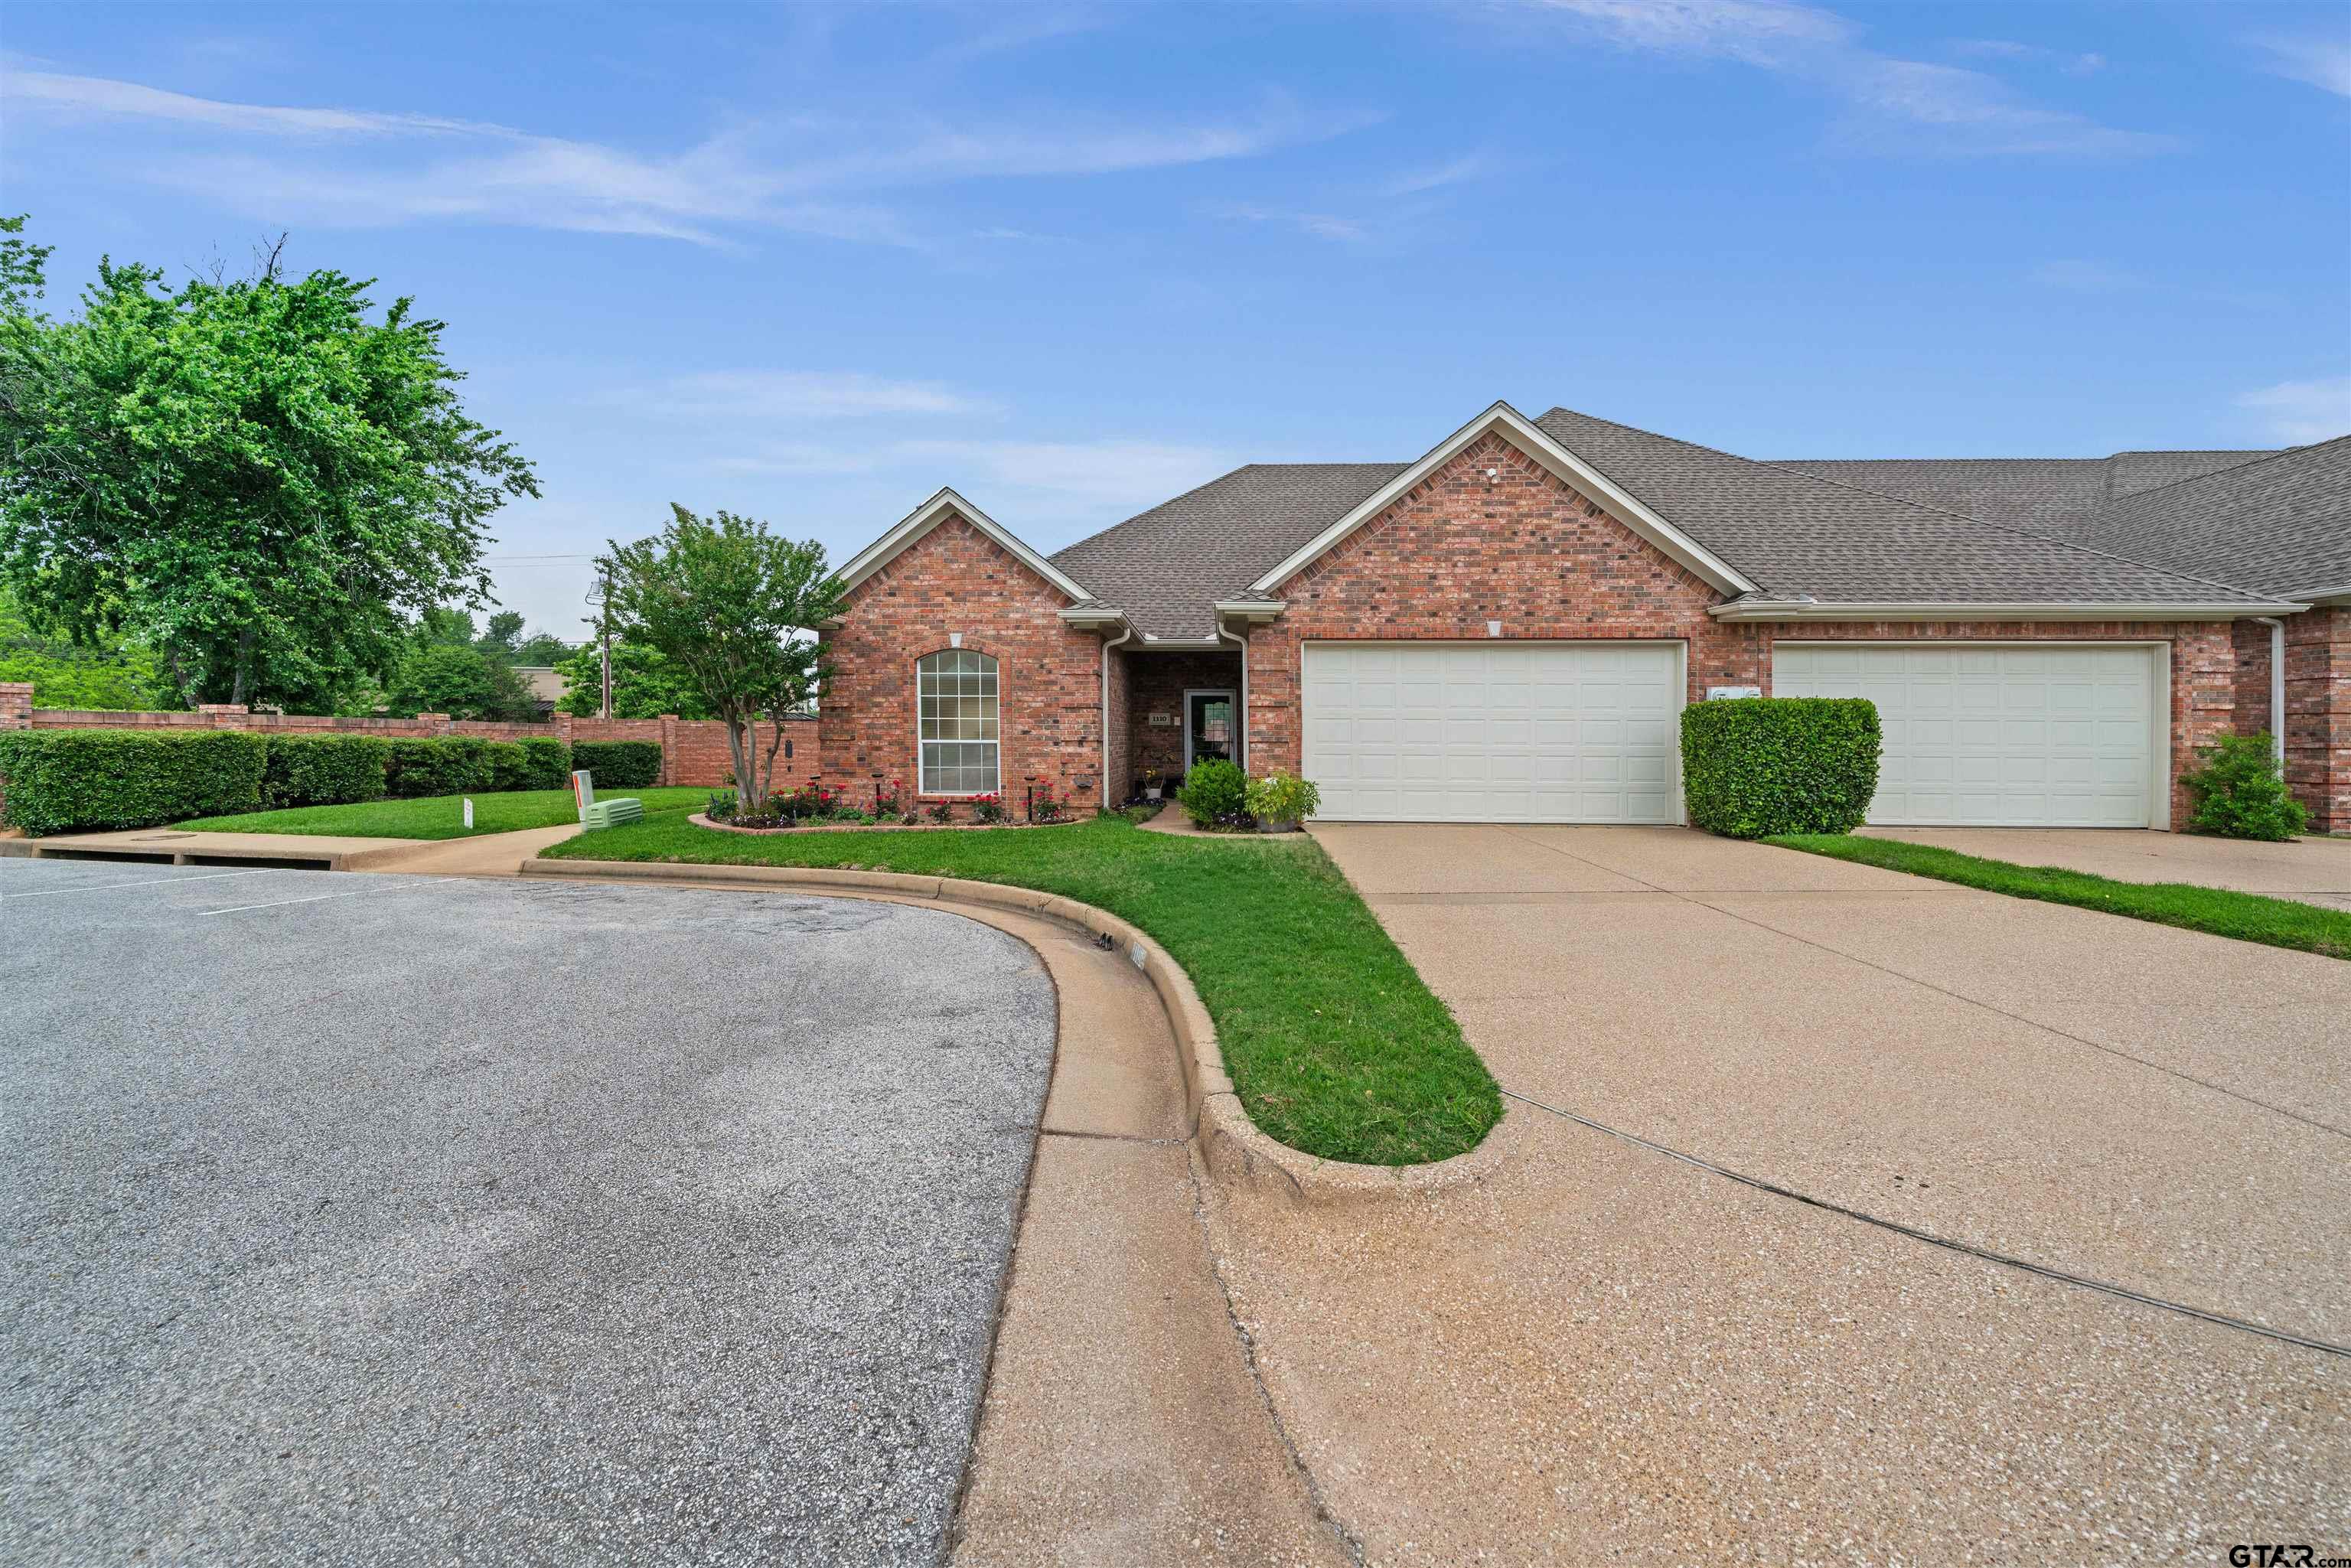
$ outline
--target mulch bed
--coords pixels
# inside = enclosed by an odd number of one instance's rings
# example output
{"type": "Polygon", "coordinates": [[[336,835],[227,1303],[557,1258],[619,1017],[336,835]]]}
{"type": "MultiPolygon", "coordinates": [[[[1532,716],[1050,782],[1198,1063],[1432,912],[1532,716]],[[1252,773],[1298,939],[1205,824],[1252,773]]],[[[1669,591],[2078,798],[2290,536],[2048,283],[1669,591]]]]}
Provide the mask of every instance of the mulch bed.
{"type": "Polygon", "coordinates": [[[1074,816],[1053,822],[1017,822],[1009,820],[994,823],[966,822],[906,824],[894,822],[866,824],[855,821],[833,821],[812,826],[779,828],[749,828],[712,821],[705,813],[691,813],[687,820],[691,824],[715,831],[755,836],[849,831],[865,832],[998,831],[1008,828],[1040,828],[1072,825],[1085,819],[1074,816]]]}

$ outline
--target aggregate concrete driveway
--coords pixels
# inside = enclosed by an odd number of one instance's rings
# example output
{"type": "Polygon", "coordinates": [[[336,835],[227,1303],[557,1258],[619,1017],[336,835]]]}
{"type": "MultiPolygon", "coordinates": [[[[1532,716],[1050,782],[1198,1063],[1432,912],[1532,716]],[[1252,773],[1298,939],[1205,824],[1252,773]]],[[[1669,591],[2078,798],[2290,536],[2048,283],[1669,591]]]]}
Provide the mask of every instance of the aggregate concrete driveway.
{"type": "Polygon", "coordinates": [[[940,1552],[967,1450],[1005,1264],[1054,1049],[1055,995],[1032,950],[1006,935],[940,912],[776,894],[0,860],[0,925],[9,962],[0,1062],[0,1562],[907,1563],[940,1552]]]}
{"type": "Polygon", "coordinates": [[[1275,1401],[1327,1501],[1376,1562],[1588,1561],[1626,1553],[1762,1562],[2015,1562],[2114,1549],[2161,1561],[2220,1561],[2236,1542],[2314,1541],[2351,1550],[2351,964],[1995,895],[1679,830],[1344,825],[1315,830],[1512,1094],[1498,1175],[1431,1204],[1303,1213],[1238,1193],[1211,1206],[1236,1298],[1275,1401]]]}

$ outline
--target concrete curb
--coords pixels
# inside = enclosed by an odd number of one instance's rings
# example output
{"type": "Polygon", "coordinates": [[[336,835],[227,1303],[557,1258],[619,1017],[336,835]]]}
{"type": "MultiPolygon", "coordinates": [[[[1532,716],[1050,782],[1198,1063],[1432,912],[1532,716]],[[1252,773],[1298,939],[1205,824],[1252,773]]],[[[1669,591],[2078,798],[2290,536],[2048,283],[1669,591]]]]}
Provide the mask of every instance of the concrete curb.
{"type": "Polygon", "coordinates": [[[1226,1071],[1213,1023],[1187,974],[1147,934],[1094,906],[1035,890],[952,878],[820,868],[533,859],[522,866],[525,875],[637,879],[730,885],[765,885],[865,896],[884,895],[1013,911],[1050,919],[1090,934],[1124,954],[1154,986],[1176,1038],[1195,1140],[1208,1171],[1221,1186],[1261,1190],[1305,1206],[1342,1206],[1427,1197],[1484,1180],[1503,1160],[1499,1124],[1473,1150],[1437,1163],[1407,1166],[1368,1166],[1323,1159],[1278,1143],[1249,1119],[1226,1071]]]}

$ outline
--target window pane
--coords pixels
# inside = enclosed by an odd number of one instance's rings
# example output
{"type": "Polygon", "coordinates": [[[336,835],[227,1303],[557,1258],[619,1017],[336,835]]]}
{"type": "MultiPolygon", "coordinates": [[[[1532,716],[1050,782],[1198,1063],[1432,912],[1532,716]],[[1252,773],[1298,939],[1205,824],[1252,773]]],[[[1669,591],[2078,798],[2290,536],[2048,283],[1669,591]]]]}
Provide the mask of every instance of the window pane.
{"type": "Polygon", "coordinates": [[[998,745],[998,675],[996,659],[970,650],[948,650],[928,655],[918,662],[917,674],[920,789],[931,794],[977,794],[999,792],[1000,780],[998,745]]]}

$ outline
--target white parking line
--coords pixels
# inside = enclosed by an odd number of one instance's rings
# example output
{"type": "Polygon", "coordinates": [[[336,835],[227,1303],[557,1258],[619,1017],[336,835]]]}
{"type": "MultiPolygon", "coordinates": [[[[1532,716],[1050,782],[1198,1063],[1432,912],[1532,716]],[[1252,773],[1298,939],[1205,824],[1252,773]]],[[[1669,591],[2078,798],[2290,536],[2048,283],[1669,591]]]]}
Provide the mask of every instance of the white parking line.
{"type": "Polygon", "coordinates": [[[12,894],[0,887],[0,900],[29,898],[99,891],[192,883],[262,874],[277,868],[262,868],[251,871],[224,873],[199,876],[141,880],[46,890],[33,893],[12,894]]]}
{"type": "Polygon", "coordinates": [[[363,888],[346,893],[328,894],[204,911],[198,913],[206,915],[235,913],[356,896],[370,893],[386,892],[449,880],[444,878],[430,878],[406,883],[363,888]]]}

